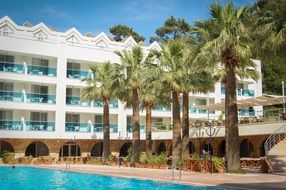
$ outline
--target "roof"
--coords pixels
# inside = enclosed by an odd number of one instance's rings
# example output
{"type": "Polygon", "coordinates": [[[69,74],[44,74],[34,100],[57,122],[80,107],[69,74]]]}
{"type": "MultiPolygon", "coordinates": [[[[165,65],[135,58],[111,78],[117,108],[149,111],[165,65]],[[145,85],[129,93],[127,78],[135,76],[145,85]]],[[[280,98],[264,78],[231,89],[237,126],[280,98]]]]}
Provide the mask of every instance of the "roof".
{"type": "MultiPolygon", "coordinates": [[[[255,106],[263,106],[276,105],[283,104],[286,100],[286,96],[278,96],[266,95],[262,95],[264,96],[255,97],[247,99],[241,100],[237,100],[237,105],[238,109],[255,106]]],[[[212,110],[224,110],[225,108],[225,103],[223,102],[224,103],[219,103],[207,105],[202,105],[194,106],[199,109],[212,110]]]]}

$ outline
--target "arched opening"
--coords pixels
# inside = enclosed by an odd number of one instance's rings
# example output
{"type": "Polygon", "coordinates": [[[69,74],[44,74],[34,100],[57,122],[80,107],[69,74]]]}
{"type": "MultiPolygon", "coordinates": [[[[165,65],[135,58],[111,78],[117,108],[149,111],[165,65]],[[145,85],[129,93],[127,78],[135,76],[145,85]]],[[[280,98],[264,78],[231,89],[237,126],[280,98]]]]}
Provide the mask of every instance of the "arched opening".
{"type": "Polygon", "coordinates": [[[169,147],[168,155],[166,156],[172,156],[173,147],[171,143],[170,145],[170,149],[169,147]]]}
{"type": "Polygon", "coordinates": [[[203,142],[201,149],[202,149],[202,153],[205,154],[206,154],[208,153],[213,154],[213,149],[212,145],[208,142],[204,143],[203,142]]]}
{"type": "Polygon", "coordinates": [[[103,142],[98,142],[100,143],[96,143],[92,148],[91,152],[91,156],[96,157],[101,157],[103,152],[103,142]]]}
{"type": "Polygon", "coordinates": [[[189,145],[189,153],[190,155],[194,153],[195,153],[195,146],[194,145],[190,140],[189,145]]]}
{"type": "Polygon", "coordinates": [[[224,157],[226,153],[226,141],[224,140],[220,142],[218,149],[218,154],[220,157],[224,157]]]}
{"type": "Polygon", "coordinates": [[[262,143],[260,149],[260,156],[263,157],[265,156],[265,146],[264,146],[267,139],[265,139],[262,143]]]}
{"type": "Polygon", "coordinates": [[[49,154],[49,150],[46,144],[40,141],[35,141],[28,145],[27,149],[26,147],[25,156],[39,157],[40,156],[48,156],[49,154]]]}
{"type": "Polygon", "coordinates": [[[2,158],[2,154],[5,152],[14,152],[13,146],[9,143],[5,141],[0,141],[0,158],[2,158]]]}
{"type": "Polygon", "coordinates": [[[128,155],[128,150],[131,148],[132,144],[133,143],[127,142],[129,143],[125,143],[121,146],[120,151],[120,157],[124,157],[128,155]]]}
{"type": "Polygon", "coordinates": [[[70,157],[79,156],[81,155],[81,151],[79,145],[75,142],[69,141],[71,142],[66,142],[61,148],[59,154],[60,157],[70,157]]]}
{"type": "Polygon", "coordinates": [[[162,152],[166,152],[166,147],[164,142],[161,142],[159,145],[158,154],[161,154],[162,152]]]}
{"type": "Polygon", "coordinates": [[[244,139],[240,144],[240,157],[252,157],[253,151],[253,145],[248,139],[244,139]]]}

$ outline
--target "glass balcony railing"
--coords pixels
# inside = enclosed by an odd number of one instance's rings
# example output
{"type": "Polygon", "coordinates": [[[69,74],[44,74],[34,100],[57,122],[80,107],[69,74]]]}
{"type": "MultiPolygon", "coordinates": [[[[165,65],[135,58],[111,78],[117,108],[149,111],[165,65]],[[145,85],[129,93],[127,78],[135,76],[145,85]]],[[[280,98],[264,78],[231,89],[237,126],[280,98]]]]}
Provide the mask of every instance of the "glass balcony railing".
{"type": "Polygon", "coordinates": [[[27,94],[27,102],[34,103],[42,103],[55,104],[56,102],[56,96],[54,95],[44,94],[28,93],[27,94]]]}
{"type": "Polygon", "coordinates": [[[74,96],[66,96],[66,103],[67,105],[71,105],[90,106],[91,104],[91,102],[89,101],[84,101],[80,100],[80,97],[74,96]]]}
{"type": "Polygon", "coordinates": [[[0,130],[23,130],[23,126],[21,121],[13,120],[0,120],[0,130]]]}
{"type": "Polygon", "coordinates": [[[191,106],[190,108],[189,106],[189,112],[192,113],[197,113],[197,109],[195,107],[191,106]]]}
{"type": "Polygon", "coordinates": [[[171,107],[164,106],[156,104],[154,107],[154,110],[163,111],[170,111],[171,109],[171,107]]]}
{"type": "MultiPolygon", "coordinates": [[[[94,125],[93,132],[103,132],[103,123],[95,123],[94,125]]],[[[110,129],[110,133],[114,133],[118,132],[118,125],[116,124],[110,124],[109,127],[110,125],[109,131],[110,129]]]]}
{"type": "Polygon", "coordinates": [[[91,79],[92,78],[92,74],[88,71],[81,71],[77,70],[67,69],[67,78],[78,79],[82,79],[87,78],[91,79]]]}
{"type": "MultiPolygon", "coordinates": [[[[145,125],[141,124],[140,125],[140,133],[145,133],[145,125]]],[[[127,132],[132,132],[132,124],[127,124],[127,132]]]]}
{"type": "Polygon", "coordinates": [[[248,109],[241,109],[238,111],[238,115],[241,116],[255,116],[255,111],[253,111],[255,110],[251,111],[248,109]]]}
{"type": "Polygon", "coordinates": [[[55,77],[57,76],[57,72],[56,68],[50,67],[38,66],[32,65],[28,65],[28,74],[35,75],[43,75],[48,76],[55,77]]]}
{"type": "Polygon", "coordinates": [[[24,65],[20,64],[18,64],[7,62],[0,61],[0,71],[5,72],[20,73],[24,73],[24,65]]]}
{"type": "Polygon", "coordinates": [[[6,101],[19,102],[23,102],[24,100],[24,94],[22,92],[10,91],[4,91],[0,90],[0,101],[6,101]]]}
{"type": "MultiPolygon", "coordinates": [[[[255,95],[255,91],[254,90],[246,89],[237,89],[237,95],[240,96],[254,96],[255,95]]],[[[221,87],[221,94],[225,94],[225,87],[221,87]]]]}
{"type": "Polygon", "coordinates": [[[221,86],[221,94],[225,94],[225,87],[223,86],[221,86]]]}
{"type": "Polygon", "coordinates": [[[66,122],[65,127],[65,131],[68,132],[90,132],[91,130],[92,123],[91,125],[91,123],[87,123],[71,122],[66,122]]]}
{"type": "MultiPolygon", "coordinates": [[[[118,108],[118,100],[111,100],[109,103],[109,107],[114,108],[118,108]]],[[[103,107],[103,102],[101,101],[94,101],[93,104],[94,107],[103,107]]]]}
{"type": "Polygon", "coordinates": [[[29,131],[55,131],[55,124],[54,122],[40,121],[27,121],[26,124],[26,130],[29,131]]]}

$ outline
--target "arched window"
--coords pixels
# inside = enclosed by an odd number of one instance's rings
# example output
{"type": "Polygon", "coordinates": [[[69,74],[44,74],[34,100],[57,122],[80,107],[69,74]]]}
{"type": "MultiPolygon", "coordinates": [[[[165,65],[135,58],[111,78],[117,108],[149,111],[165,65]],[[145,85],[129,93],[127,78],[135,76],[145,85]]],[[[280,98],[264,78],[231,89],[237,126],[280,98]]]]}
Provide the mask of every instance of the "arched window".
{"type": "Polygon", "coordinates": [[[60,157],[70,157],[79,156],[81,155],[81,151],[79,145],[75,142],[69,141],[71,142],[66,142],[61,148],[59,154],[60,157]]]}
{"type": "Polygon", "coordinates": [[[195,153],[195,146],[194,145],[190,140],[189,145],[189,154],[191,154],[195,153]]]}
{"type": "Polygon", "coordinates": [[[166,152],[166,147],[164,142],[161,142],[159,145],[158,154],[161,154],[162,152],[166,152]]]}
{"type": "Polygon", "coordinates": [[[132,147],[132,143],[128,142],[129,143],[125,143],[121,146],[120,151],[120,156],[123,157],[127,156],[128,154],[128,150],[132,147]]]}
{"type": "Polygon", "coordinates": [[[241,142],[240,147],[240,157],[252,157],[253,151],[253,144],[247,139],[245,139],[241,142]]]}
{"type": "Polygon", "coordinates": [[[201,145],[203,146],[201,147],[203,155],[204,154],[209,153],[213,154],[213,150],[212,145],[208,142],[205,143],[201,145]]]}
{"type": "Polygon", "coordinates": [[[35,157],[42,156],[48,156],[49,154],[49,150],[46,144],[40,141],[35,141],[31,143],[27,146],[25,153],[25,156],[31,156],[35,157]]]}
{"type": "Polygon", "coordinates": [[[97,157],[101,157],[103,152],[103,142],[98,142],[100,143],[96,143],[93,147],[91,151],[91,156],[97,157]]]}
{"type": "Polygon", "coordinates": [[[224,140],[223,139],[219,145],[218,150],[218,154],[219,156],[224,157],[226,153],[226,141],[224,140]]]}
{"type": "Polygon", "coordinates": [[[2,154],[5,152],[14,152],[13,146],[9,143],[5,141],[0,141],[0,158],[2,158],[2,154]]]}

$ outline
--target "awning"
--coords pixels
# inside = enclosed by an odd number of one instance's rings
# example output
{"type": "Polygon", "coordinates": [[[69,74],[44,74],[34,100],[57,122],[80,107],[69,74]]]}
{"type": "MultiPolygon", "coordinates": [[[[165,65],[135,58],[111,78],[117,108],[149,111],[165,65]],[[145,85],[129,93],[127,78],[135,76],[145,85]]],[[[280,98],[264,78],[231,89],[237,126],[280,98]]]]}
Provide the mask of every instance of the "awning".
{"type": "MultiPolygon", "coordinates": [[[[280,96],[266,95],[262,95],[264,96],[250,98],[248,99],[241,100],[237,100],[237,105],[238,109],[250,107],[255,106],[263,106],[276,105],[283,104],[286,100],[286,96],[280,96]]],[[[223,102],[224,103],[219,103],[207,105],[198,105],[194,107],[196,108],[206,110],[218,110],[223,111],[225,108],[225,103],[223,102]]]]}

